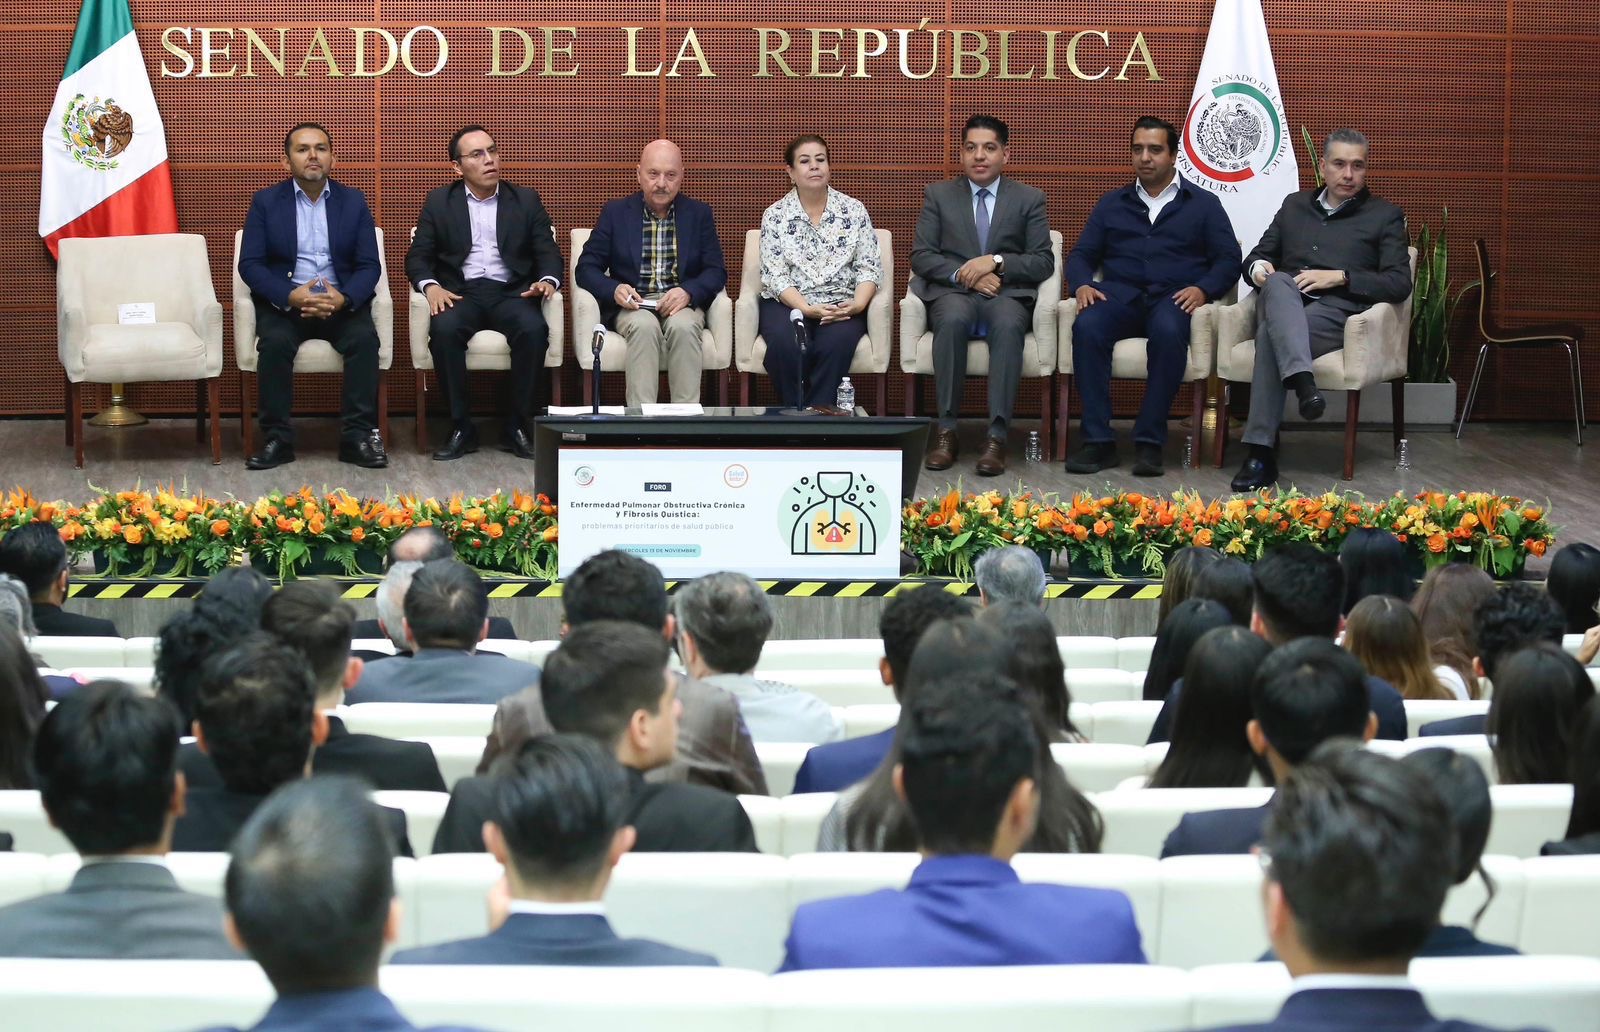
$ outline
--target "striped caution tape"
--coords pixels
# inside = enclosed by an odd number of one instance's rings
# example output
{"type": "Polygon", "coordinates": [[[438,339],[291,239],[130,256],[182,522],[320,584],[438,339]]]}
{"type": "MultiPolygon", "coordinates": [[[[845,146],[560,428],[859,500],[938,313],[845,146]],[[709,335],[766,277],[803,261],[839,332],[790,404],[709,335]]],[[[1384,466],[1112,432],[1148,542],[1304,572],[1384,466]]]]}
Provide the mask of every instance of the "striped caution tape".
{"type": "MultiPolygon", "coordinates": [[[[834,581],[812,580],[767,580],[758,582],[768,596],[792,598],[855,598],[886,597],[927,585],[936,585],[953,594],[977,598],[976,584],[937,580],[834,581]]],[[[181,599],[196,597],[207,582],[200,580],[153,579],[106,581],[80,581],[69,584],[70,598],[90,600],[181,599]]],[[[1082,599],[1094,601],[1157,599],[1162,595],[1160,582],[1078,580],[1051,582],[1046,587],[1046,599],[1082,599]]],[[[563,594],[560,582],[525,580],[490,580],[489,598],[498,600],[520,598],[559,598],[563,594]]],[[[381,579],[328,578],[343,585],[342,597],[352,601],[373,598],[381,579]]],[[[673,593],[686,581],[667,581],[668,594],[673,593]]]]}

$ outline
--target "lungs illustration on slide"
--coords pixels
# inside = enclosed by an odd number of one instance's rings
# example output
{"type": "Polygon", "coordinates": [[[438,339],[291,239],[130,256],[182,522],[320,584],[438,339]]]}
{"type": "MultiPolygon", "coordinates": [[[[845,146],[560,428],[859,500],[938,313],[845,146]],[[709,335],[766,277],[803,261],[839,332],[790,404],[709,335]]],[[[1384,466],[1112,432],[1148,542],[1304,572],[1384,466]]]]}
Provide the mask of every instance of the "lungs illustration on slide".
{"type": "Polygon", "coordinates": [[[877,552],[878,532],[876,520],[883,512],[883,493],[876,484],[858,473],[847,471],[821,471],[812,476],[802,477],[789,488],[780,517],[780,529],[785,530],[793,555],[839,554],[844,555],[871,555],[877,552]]]}

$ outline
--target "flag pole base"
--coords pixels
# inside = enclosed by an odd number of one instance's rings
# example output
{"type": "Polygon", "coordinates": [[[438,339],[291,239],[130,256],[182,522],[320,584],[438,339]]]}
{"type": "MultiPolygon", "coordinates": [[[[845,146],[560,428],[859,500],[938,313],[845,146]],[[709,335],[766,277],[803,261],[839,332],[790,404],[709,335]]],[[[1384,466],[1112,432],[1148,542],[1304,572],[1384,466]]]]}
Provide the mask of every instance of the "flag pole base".
{"type": "Polygon", "coordinates": [[[120,383],[113,383],[110,406],[89,420],[89,425],[101,428],[111,428],[135,426],[146,424],[149,419],[124,404],[124,385],[120,383]]]}

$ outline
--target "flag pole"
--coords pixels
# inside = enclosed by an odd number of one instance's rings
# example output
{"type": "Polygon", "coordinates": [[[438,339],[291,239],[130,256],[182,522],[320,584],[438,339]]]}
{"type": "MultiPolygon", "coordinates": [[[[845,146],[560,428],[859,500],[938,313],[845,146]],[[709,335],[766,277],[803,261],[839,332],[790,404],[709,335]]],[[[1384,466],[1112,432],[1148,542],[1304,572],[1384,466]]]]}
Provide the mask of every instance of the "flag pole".
{"type": "Polygon", "coordinates": [[[111,393],[110,406],[89,420],[89,425],[102,428],[128,427],[146,424],[148,419],[137,411],[125,405],[124,384],[120,382],[111,384],[111,393]]]}

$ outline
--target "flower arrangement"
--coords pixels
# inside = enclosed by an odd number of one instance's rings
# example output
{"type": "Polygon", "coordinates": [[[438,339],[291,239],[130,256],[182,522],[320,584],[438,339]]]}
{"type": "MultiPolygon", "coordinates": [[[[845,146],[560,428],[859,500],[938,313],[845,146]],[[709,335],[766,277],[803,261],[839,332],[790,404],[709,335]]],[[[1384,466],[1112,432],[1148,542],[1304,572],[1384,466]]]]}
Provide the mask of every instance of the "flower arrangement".
{"type": "Polygon", "coordinates": [[[215,572],[235,562],[242,539],[240,531],[242,513],[238,503],[182,493],[185,489],[158,486],[155,490],[101,491],[98,497],[80,508],[59,509],[62,519],[58,525],[74,556],[92,552],[108,576],[148,576],[155,572],[176,577],[215,572]]]}

